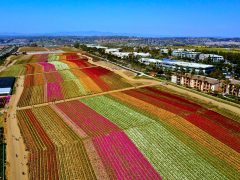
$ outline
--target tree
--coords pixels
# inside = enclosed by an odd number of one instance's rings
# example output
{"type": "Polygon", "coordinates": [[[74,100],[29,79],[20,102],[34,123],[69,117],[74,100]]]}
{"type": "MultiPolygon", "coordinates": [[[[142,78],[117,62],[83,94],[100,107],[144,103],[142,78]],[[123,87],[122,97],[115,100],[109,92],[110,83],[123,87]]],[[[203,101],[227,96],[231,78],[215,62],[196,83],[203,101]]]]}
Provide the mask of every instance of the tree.
{"type": "Polygon", "coordinates": [[[235,87],[236,94],[235,94],[238,98],[240,88],[240,84],[236,84],[235,87]]]}
{"type": "Polygon", "coordinates": [[[196,71],[194,67],[191,72],[191,75],[195,75],[196,73],[196,71]]]}
{"type": "Polygon", "coordinates": [[[75,42],[74,45],[75,48],[79,48],[80,46],[79,42],[75,42]]]}
{"type": "Polygon", "coordinates": [[[164,72],[165,75],[168,80],[171,79],[172,71],[168,69],[165,69],[164,72]]]}
{"type": "Polygon", "coordinates": [[[37,43],[33,43],[29,46],[34,47],[38,47],[38,44],[37,43]]]}
{"type": "Polygon", "coordinates": [[[186,69],[186,73],[190,73],[190,68],[188,66],[186,69]]]}
{"type": "Polygon", "coordinates": [[[168,55],[171,56],[172,54],[172,49],[170,47],[168,50],[168,55]]]}
{"type": "Polygon", "coordinates": [[[214,70],[214,71],[210,73],[210,77],[218,79],[220,79],[220,80],[225,78],[224,74],[223,74],[222,70],[218,69],[214,70]]]}
{"type": "Polygon", "coordinates": [[[150,63],[149,66],[151,69],[151,70],[155,71],[157,68],[156,64],[154,63],[150,63]]]}
{"type": "Polygon", "coordinates": [[[181,75],[184,75],[186,72],[184,68],[182,67],[181,66],[180,71],[181,75]]]}
{"type": "Polygon", "coordinates": [[[203,69],[201,67],[198,73],[200,75],[204,75],[203,69]]]}
{"type": "Polygon", "coordinates": [[[180,66],[176,65],[173,71],[176,72],[178,72],[179,68],[179,67],[180,66]]]}
{"type": "Polygon", "coordinates": [[[161,65],[158,69],[158,74],[164,74],[164,71],[162,66],[161,65]]]}
{"type": "MultiPolygon", "coordinates": [[[[222,83],[222,87],[223,93],[227,91],[228,87],[228,85],[232,82],[228,79],[224,80],[222,83]]],[[[229,92],[228,91],[228,93],[229,93],[229,92]]]]}

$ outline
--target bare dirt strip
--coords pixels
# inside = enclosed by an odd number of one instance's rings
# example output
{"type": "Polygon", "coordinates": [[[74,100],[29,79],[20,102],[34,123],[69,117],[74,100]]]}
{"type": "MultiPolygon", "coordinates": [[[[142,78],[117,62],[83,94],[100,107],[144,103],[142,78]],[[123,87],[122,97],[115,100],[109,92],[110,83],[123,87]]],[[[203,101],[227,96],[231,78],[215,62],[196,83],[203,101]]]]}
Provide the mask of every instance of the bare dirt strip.
{"type": "Polygon", "coordinates": [[[21,135],[16,116],[16,107],[22,93],[23,89],[24,76],[23,76],[19,78],[18,79],[16,83],[16,94],[12,96],[10,101],[8,105],[9,106],[7,116],[7,120],[6,127],[7,125],[6,133],[7,147],[6,145],[7,175],[7,179],[16,180],[23,180],[28,179],[28,168],[27,164],[28,160],[28,153],[26,150],[26,148],[21,135]]]}

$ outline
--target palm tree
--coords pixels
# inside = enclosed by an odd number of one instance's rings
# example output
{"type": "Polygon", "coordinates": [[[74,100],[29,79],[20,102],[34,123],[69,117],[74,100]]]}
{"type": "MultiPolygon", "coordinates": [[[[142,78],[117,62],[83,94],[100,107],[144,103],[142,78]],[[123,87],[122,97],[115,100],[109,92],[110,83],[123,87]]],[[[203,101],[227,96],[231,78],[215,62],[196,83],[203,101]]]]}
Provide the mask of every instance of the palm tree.
{"type": "Polygon", "coordinates": [[[191,75],[195,75],[195,71],[196,72],[194,67],[191,72],[191,75]]]}
{"type": "Polygon", "coordinates": [[[234,94],[238,97],[239,96],[240,84],[236,84],[235,87],[236,94],[234,94]]]}
{"type": "Polygon", "coordinates": [[[179,66],[177,64],[174,69],[174,73],[175,71],[177,74],[179,66]]]}
{"type": "Polygon", "coordinates": [[[166,69],[164,73],[165,74],[167,79],[170,79],[172,74],[172,71],[168,69],[166,69]]]}
{"type": "Polygon", "coordinates": [[[185,73],[185,70],[182,66],[180,69],[181,76],[182,75],[186,74],[185,73]]]}
{"type": "Polygon", "coordinates": [[[198,74],[200,75],[204,75],[204,73],[202,68],[200,68],[198,74]]]}
{"type": "Polygon", "coordinates": [[[223,81],[223,89],[224,89],[224,92],[227,92],[229,94],[229,89],[228,88],[229,88],[229,85],[231,82],[229,79],[227,79],[223,81]],[[228,92],[227,91],[228,91],[228,92]]]}

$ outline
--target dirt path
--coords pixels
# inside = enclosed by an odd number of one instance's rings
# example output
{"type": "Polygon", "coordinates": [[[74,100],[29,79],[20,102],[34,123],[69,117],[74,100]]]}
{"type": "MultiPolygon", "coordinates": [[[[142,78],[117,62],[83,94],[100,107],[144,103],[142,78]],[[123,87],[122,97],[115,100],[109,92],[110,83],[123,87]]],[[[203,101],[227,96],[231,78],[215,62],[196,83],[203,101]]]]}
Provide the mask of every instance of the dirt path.
{"type": "Polygon", "coordinates": [[[79,100],[84,98],[88,98],[97,96],[109,94],[111,93],[124,91],[129,90],[141,88],[152,86],[155,86],[163,84],[160,82],[156,82],[154,83],[145,85],[135,86],[127,88],[115,90],[109,91],[98,93],[93,94],[89,95],[80,96],[73,98],[72,98],[61,100],[56,101],[52,102],[45,103],[33,105],[32,106],[18,107],[17,106],[17,110],[31,109],[32,108],[45,106],[55,104],[64,103],[62,102],[67,102],[75,100],[79,100]]]}
{"type": "Polygon", "coordinates": [[[6,170],[7,174],[7,178],[13,180],[24,180],[28,179],[28,171],[27,160],[28,154],[26,150],[25,152],[25,145],[18,126],[16,115],[16,110],[17,104],[23,90],[24,75],[20,77],[16,83],[17,87],[16,90],[16,94],[12,96],[8,106],[9,106],[7,114],[6,135],[7,145],[6,149],[7,157],[7,166],[6,170]]]}
{"type": "Polygon", "coordinates": [[[50,51],[48,48],[44,47],[44,48],[46,51],[50,51]]]}

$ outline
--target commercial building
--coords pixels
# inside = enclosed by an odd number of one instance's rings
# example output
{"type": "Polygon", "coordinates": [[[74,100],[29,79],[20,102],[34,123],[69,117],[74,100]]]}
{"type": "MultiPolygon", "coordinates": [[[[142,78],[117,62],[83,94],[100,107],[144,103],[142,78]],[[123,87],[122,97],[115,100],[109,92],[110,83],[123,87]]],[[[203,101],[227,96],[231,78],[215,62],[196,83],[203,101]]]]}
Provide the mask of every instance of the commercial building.
{"type": "Polygon", "coordinates": [[[109,49],[105,49],[105,53],[110,54],[114,53],[115,52],[119,52],[120,49],[110,48],[109,49]]]}
{"type": "Polygon", "coordinates": [[[200,54],[199,56],[199,60],[205,60],[209,58],[214,62],[217,62],[224,61],[224,57],[222,56],[221,56],[214,54],[200,54]]]}
{"type": "Polygon", "coordinates": [[[126,52],[112,52],[111,54],[120,58],[123,58],[130,57],[128,56],[132,53],[126,52]]]}
{"type": "Polygon", "coordinates": [[[134,53],[130,52],[120,52],[120,48],[114,49],[116,48],[108,48],[110,49],[105,49],[105,53],[110,54],[111,54],[120,58],[124,58],[129,57],[130,53],[131,54],[136,57],[138,56],[143,57],[147,57],[151,56],[150,53],[144,53],[132,52],[134,53]]]}
{"type": "Polygon", "coordinates": [[[137,56],[144,57],[150,57],[152,55],[149,53],[143,53],[133,52],[133,54],[136,58],[137,56]]]}
{"type": "Polygon", "coordinates": [[[163,49],[160,49],[160,53],[163,54],[168,54],[169,52],[169,50],[165,48],[161,48],[163,49]]]}
{"type": "Polygon", "coordinates": [[[90,48],[104,49],[107,49],[107,47],[102,46],[98,45],[90,44],[85,45],[90,48]]]}
{"type": "Polygon", "coordinates": [[[12,91],[15,81],[15,77],[0,77],[0,96],[4,96],[11,95],[12,91]]]}
{"type": "Polygon", "coordinates": [[[168,59],[164,59],[160,60],[156,59],[142,58],[138,61],[141,63],[145,64],[146,65],[150,65],[148,64],[154,63],[157,67],[161,67],[166,68],[172,70],[179,69],[179,71],[182,67],[185,71],[186,70],[192,71],[194,69],[197,73],[201,71],[204,73],[208,74],[212,72],[214,70],[214,66],[210,65],[203,64],[197,63],[193,63],[181,61],[174,60],[168,59]]]}
{"type": "Polygon", "coordinates": [[[157,67],[159,63],[159,62],[163,61],[162,60],[147,58],[142,58],[138,60],[140,61],[139,62],[146,65],[155,64],[157,67]]]}
{"type": "Polygon", "coordinates": [[[196,59],[198,59],[198,56],[202,53],[199,52],[189,51],[175,50],[173,51],[172,52],[172,56],[183,58],[196,59]]]}

